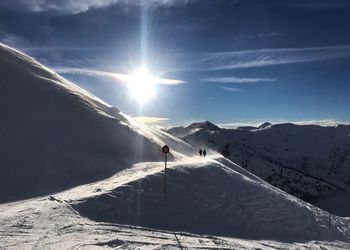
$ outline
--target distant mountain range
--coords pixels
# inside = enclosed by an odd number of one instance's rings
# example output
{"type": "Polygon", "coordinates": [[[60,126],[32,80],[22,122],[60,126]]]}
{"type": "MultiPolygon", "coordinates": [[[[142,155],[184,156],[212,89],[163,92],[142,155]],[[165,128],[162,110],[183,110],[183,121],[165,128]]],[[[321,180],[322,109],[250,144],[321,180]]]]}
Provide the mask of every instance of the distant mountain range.
{"type": "MultiPolygon", "coordinates": [[[[287,171],[309,184],[311,192],[340,189],[343,181],[336,185],[315,177],[282,167],[275,163],[274,152],[267,153],[263,149],[276,150],[276,146],[264,142],[280,143],[279,133],[273,133],[261,138],[251,136],[266,133],[274,127],[269,124],[250,130],[224,130],[208,122],[194,124],[189,128],[177,129],[190,141],[202,142],[208,152],[207,157],[198,157],[198,148],[156,128],[137,121],[60,76],[34,59],[12,48],[0,43],[0,118],[0,221],[1,249],[84,249],[111,248],[194,249],[249,249],[282,248],[299,249],[302,243],[304,248],[319,246],[348,249],[350,245],[350,234],[349,219],[332,215],[276,188],[221,155],[209,149],[208,145],[239,162],[249,161],[253,166],[246,169],[261,168],[274,179],[272,168],[283,177],[275,181],[290,180],[287,171]],[[166,144],[170,149],[166,171],[162,146],[166,144]]],[[[288,137],[291,144],[297,143],[288,137]]]]}
{"type": "Polygon", "coordinates": [[[209,148],[217,151],[236,163],[273,185],[295,196],[307,201],[326,196],[340,190],[344,191],[350,189],[350,125],[339,125],[332,127],[325,127],[314,125],[297,125],[289,123],[273,125],[267,122],[258,127],[239,127],[235,129],[227,129],[219,127],[208,121],[198,123],[194,123],[186,127],[181,126],[172,128],[166,131],[199,148],[209,148]]]}

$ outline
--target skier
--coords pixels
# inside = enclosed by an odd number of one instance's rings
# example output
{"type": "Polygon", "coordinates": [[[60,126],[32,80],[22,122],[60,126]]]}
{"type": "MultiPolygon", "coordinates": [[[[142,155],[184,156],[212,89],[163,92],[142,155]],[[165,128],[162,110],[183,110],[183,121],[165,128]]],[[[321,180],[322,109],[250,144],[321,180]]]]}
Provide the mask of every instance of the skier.
{"type": "Polygon", "coordinates": [[[204,148],[203,153],[204,158],[206,155],[206,150],[204,148]]]}
{"type": "Polygon", "coordinates": [[[202,155],[202,149],[199,149],[199,153],[201,157],[202,155]]]}

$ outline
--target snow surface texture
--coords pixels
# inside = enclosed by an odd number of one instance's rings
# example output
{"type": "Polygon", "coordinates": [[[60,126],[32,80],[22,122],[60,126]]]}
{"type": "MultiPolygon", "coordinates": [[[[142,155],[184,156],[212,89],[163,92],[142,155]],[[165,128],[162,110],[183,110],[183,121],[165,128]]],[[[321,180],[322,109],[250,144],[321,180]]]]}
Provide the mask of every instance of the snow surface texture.
{"type": "MultiPolygon", "coordinates": [[[[300,241],[320,239],[325,240],[337,239],[346,240],[342,232],[349,230],[340,218],[334,217],[335,224],[339,221],[341,226],[328,228],[328,213],[325,212],[286,194],[277,189],[270,186],[254,176],[239,174],[240,167],[228,161],[220,162],[213,160],[184,164],[171,166],[167,173],[168,178],[166,195],[163,194],[162,184],[163,174],[154,174],[118,187],[110,192],[87,199],[74,205],[80,214],[93,220],[148,227],[174,231],[187,231],[192,233],[256,239],[275,239],[283,241],[300,241]]],[[[145,168],[149,167],[146,163],[145,168]]]]}
{"type": "Polygon", "coordinates": [[[157,142],[150,134],[154,130],[141,125],[89,93],[63,78],[27,56],[4,45],[0,45],[0,73],[1,77],[0,108],[1,121],[0,130],[0,202],[9,201],[57,191],[70,187],[108,177],[120,170],[137,162],[147,161],[162,160],[159,150],[159,144],[166,143],[170,145],[175,143],[190,152],[189,146],[167,134],[157,131],[157,142]]]}
{"type": "Polygon", "coordinates": [[[323,211],[305,203],[273,187],[226,160],[221,158],[222,163],[214,159],[208,160],[194,158],[192,162],[176,162],[170,164],[169,184],[166,197],[162,192],[162,181],[156,180],[161,177],[162,164],[149,162],[137,164],[106,180],[77,187],[51,196],[0,205],[1,222],[0,231],[0,248],[11,249],[93,249],[106,247],[111,248],[133,249],[137,248],[152,249],[200,248],[205,249],[349,249],[349,220],[333,216],[330,229],[328,228],[327,215],[323,211]],[[183,232],[213,232],[214,236],[206,236],[183,232]],[[245,239],[219,236],[221,235],[240,235],[245,239]],[[216,179],[222,184],[217,185],[216,179]],[[285,239],[279,242],[278,238],[285,239]]]}
{"type": "MultiPolygon", "coordinates": [[[[265,123],[258,128],[246,127],[235,129],[222,129],[209,122],[195,123],[187,127],[172,128],[168,132],[183,139],[193,145],[200,147],[209,147],[221,153],[233,161],[277,187],[293,195],[308,201],[318,198],[349,190],[350,176],[350,126],[342,125],[335,127],[324,127],[311,125],[305,126],[300,126],[292,124],[275,124],[265,123]]],[[[332,212],[337,212],[341,215],[350,215],[350,213],[337,205],[333,207],[325,206],[332,212]]],[[[347,198],[347,194],[339,195],[347,198]]]]}
{"type": "Polygon", "coordinates": [[[305,249],[315,248],[350,249],[350,220],[332,215],[330,221],[327,213],[274,187],[217,153],[209,151],[206,158],[197,156],[197,152],[190,145],[163,132],[135,121],[26,56],[1,44],[0,49],[0,75],[2,90],[1,97],[1,143],[0,160],[1,190],[0,197],[3,201],[60,191],[46,196],[2,204],[0,206],[0,249],[87,249],[110,248],[176,249],[193,248],[216,249],[305,249]],[[160,149],[164,143],[170,145],[172,156],[168,165],[166,196],[163,192],[164,169],[160,149]]]}

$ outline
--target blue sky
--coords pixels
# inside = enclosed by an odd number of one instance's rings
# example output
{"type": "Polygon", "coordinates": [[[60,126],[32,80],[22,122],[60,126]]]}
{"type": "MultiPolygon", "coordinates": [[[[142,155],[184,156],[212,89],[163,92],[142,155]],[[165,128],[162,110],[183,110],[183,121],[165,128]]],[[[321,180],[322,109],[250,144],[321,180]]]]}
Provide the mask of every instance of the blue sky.
{"type": "Polygon", "coordinates": [[[207,120],[227,126],[246,123],[255,124],[267,121],[278,122],[290,121],[304,123],[350,122],[350,72],[350,2],[331,0],[275,0],[233,0],[152,0],[148,1],[116,0],[78,0],[74,1],[62,0],[16,0],[8,1],[0,0],[0,41],[21,50],[60,72],[63,76],[85,88],[129,115],[136,116],[159,117],[163,126],[189,123],[193,121],[207,120]],[[132,98],[125,83],[112,77],[107,73],[128,74],[138,68],[143,63],[158,77],[180,80],[185,83],[174,85],[156,85],[156,97],[142,105],[132,98]]]}

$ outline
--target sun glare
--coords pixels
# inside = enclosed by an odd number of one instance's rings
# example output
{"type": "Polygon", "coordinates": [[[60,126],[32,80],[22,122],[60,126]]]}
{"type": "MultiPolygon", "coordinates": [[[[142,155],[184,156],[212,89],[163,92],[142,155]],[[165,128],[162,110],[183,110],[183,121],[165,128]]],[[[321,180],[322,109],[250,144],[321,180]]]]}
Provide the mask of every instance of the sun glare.
{"type": "Polygon", "coordinates": [[[129,89],[132,97],[142,104],[146,103],[146,102],[155,97],[155,92],[156,77],[152,76],[146,67],[142,67],[134,73],[130,75],[130,76],[128,80],[129,89]]]}

